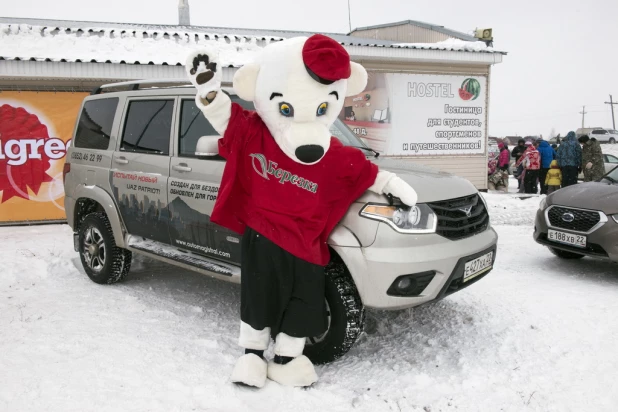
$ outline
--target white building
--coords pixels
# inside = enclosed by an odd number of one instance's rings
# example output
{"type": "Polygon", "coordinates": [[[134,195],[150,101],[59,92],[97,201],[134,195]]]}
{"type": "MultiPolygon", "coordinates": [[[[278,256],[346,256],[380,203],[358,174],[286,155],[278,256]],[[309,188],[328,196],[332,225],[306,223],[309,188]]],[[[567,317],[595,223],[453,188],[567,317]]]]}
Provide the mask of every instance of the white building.
{"type": "MultiPolygon", "coordinates": [[[[361,95],[346,99],[346,107],[341,115],[356,133],[384,156],[413,157],[416,162],[466,177],[480,189],[487,189],[487,132],[491,65],[501,63],[504,52],[497,51],[468,35],[425,23],[406,21],[394,24],[355,29],[351,34],[327,34],[345,47],[353,60],[363,65],[371,73],[368,88],[361,95]]],[[[205,44],[217,47],[222,61],[224,82],[231,82],[234,71],[250,60],[265,45],[290,37],[312,34],[301,32],[210,27],[108,23],[13,18],[0,18],[0,100],[3,91],[76,92],[90,91],[104,83],[147,78],[184,78],[184,58],[188,51],[205,44]]]]}

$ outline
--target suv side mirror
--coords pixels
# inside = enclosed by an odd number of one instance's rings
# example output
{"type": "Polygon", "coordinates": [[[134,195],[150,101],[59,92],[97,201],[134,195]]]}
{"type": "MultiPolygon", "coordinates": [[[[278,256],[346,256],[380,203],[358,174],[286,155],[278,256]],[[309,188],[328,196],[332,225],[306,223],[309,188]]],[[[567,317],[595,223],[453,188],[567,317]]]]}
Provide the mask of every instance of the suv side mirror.
{"type": "Polygon", "coordinates": [[[196,150],[195,155],[198,156],[218,156],[218,141],[221,136],[215,135],[213,136],[203,136],[198,139],[196,146],[196,150]]]}

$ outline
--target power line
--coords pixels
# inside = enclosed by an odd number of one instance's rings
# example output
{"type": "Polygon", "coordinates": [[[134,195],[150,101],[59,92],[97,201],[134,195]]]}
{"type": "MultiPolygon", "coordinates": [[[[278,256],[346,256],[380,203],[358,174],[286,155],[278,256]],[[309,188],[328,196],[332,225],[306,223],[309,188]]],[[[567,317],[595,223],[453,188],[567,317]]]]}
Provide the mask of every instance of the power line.
{"type": "Polygon", "coordinates": [[[610,100],[609,102],[605,102],[605,104],[609,104],[611,108],[612,118],[613,128],[615,131],[616,127],[615,125],[614,110],[614,105],[618,104],[618,102],[613,102],[612,96],[610,93],[610,100]]]}
{"type": "Polygon", "coordinates": [[[585,106],[583,106],[583,108],[581,112],[578,113],[582,114],[582,128],[584,128],[585,115],[587,112],[585,110],[585,106]]]}
{"type": "Polygon", "coordinates": [[[348,0],[348,9],[349,25],[349,33],[353,32],[352,31],[351,26],[351,13],[350,4],[350,0],[348,0]]]}

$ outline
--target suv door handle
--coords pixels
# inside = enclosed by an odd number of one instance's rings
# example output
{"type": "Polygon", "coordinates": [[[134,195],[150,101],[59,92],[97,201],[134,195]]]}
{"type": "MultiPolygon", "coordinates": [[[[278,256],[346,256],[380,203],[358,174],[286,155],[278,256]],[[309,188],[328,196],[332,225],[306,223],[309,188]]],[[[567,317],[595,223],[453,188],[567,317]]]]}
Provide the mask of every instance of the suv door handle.
{"type": "Polygon", "coordinates": [[[124,156],[120,156],[122,157],[114,158],[114,161],[119,164],[127,164],[130,162],[124,156]]]}
{"type": "Polygon", "coordinates": [[[174,165],[173,164],[172,169],[181,172],[188,172],[192,171],[192,168],[190,167],[185,163],[180,163],[182,164],[174,165]]]}

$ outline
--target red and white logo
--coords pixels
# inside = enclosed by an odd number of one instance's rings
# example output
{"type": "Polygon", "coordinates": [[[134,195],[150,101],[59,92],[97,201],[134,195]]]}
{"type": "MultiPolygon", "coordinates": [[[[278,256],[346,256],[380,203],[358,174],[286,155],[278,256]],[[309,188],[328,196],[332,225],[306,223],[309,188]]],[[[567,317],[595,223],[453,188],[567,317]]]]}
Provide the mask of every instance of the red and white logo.
{"type": "Polygon", "coordinates": [[[66,151],[71,142],[64,143],[61,139],[49,137],[47,125],[42,124],[37,115],[30,113],[22,107],[15,107],[5,104],[0,107],[0,190],[2,194],[0,203],[3,203],[14,197],[18,197],[29,200],[46,201],[55,201],[56,193],[50,199],[39,199],[38,193],[44,183],[54,182],[54,176],[50,176],[48,172],[53,162],[66,156],[66,151]]]}

